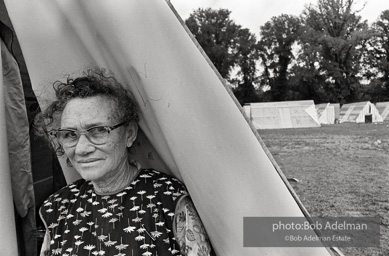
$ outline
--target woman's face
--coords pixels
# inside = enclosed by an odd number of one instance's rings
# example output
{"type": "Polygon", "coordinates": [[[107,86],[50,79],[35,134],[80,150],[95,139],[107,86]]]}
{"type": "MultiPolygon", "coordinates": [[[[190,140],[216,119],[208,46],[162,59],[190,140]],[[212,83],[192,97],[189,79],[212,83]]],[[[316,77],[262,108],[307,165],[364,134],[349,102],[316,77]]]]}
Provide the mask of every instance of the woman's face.
{"type": "MultiPolygon", "coordinates": [[[[85,135],[81,135],[76,145],[72,147],[63,146],[65,154],[69,159],[74,167],[85,180],[103,182],[114,176],[116,172],[123,171],[128,167],[127,147],[131,146],[136,137],[136,124],[132,123],[129,125],[123,125],[112,131],[108,134],[108,139],[106,143],[101,145],[96,145],[89,141],[85,135]]],[[[102,96],[95,96],[86,98],[76,98],[69,101],[64,110],[61,117],[61,129],[85,130],[95,126],[113,126],[123,121],[118,119],[112,114],[116,108],[116,104],[112,99],[102,96]]]]}

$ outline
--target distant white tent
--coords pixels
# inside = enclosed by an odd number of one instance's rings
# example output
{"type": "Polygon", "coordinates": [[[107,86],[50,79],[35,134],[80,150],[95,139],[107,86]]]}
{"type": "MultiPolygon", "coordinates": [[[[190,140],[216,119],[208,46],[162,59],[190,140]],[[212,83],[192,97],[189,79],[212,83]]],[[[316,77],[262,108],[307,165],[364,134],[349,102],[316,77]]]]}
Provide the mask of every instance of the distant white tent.
{"type": "Polygon", "coordinates": [[[340,118],[340,103],[329,103],[331,104],[329,105],[334,107],[335,119],[335,123],[338,122],[339,122],[340,118]]]}
{"type": "Polygon", "coordinates": [[[317,111],[319,123],[322,124],[334,124],[335,122],[335,107],[329,103],[322,103],[324,104],[319,104],[315,106],[317,111]]]}
{"type": "Polygon", "coordinates": [[[378,102],[380,103],[376,103],[376,107],[380,114],[384,122],[389,121],[389,102],[378,102]]]}
{"type": "Polygon", "coordinates": [[[369,120],[374,123],[379,122],[383,122],[383,120],[380,114],[375,105],[370,102],[371,101],[365,101],[367,102],[362,102],[345,104],[341,107],[340,112],[340,123],[349,122],[354,122],[359,123],[370,122],[367,120],[371,119],[369,120]]]}
{"type": "Polygon", "coordinates": [[[248,118],[249,116],[250,118],[250,104],[245,104],[243,107],[244,111],[248,118]]]}
{"type": "Polygon", "coordinates": [[[255,103],[251,103],[245,106],[245,110],[256,129],[270,129],[293,128],[320,127],[320,125],[313,100],[307,100],[305,101],[296,101],[274,102],[255,103]]]}

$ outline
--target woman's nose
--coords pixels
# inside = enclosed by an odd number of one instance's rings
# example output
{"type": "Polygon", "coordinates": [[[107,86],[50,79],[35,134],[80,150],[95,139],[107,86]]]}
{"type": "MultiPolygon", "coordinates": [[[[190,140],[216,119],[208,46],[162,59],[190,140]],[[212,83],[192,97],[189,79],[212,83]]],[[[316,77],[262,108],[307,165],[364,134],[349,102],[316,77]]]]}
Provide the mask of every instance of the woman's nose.
{"type": "Polygon", "coordinates": [[[93,143],[89,140],[85,134],[81,134],[79,138],[75,147],[75,153],[80,155],[84,155],[93,152],[95,149],[95,147],[93,143]]]}

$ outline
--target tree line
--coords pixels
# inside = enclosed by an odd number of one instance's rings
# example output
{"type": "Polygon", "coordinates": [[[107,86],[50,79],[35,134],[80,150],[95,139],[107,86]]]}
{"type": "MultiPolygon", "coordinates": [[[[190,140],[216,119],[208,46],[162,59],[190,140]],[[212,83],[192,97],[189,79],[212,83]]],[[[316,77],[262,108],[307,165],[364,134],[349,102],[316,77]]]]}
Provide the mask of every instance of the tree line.
{"type": "Polygon", "coordinates": [[[389,10],[384,10],[373,24],[369,25],[359,14],[360,10],[356,10],[354,0],[318,0],[316,5],[307,5],[299,16],[283,14],[274,17],[259,28],[259,39],[248,29],[243,27],[230,18],[231,11],[224,9],[197,9],[184,21],[221,75],[231,86],[235,95],[241,104],[261,101],[314,100],[316,104],[329,102],[342,104],[360,101],[368,101],[376,102],[389,101],[389,10]]]}

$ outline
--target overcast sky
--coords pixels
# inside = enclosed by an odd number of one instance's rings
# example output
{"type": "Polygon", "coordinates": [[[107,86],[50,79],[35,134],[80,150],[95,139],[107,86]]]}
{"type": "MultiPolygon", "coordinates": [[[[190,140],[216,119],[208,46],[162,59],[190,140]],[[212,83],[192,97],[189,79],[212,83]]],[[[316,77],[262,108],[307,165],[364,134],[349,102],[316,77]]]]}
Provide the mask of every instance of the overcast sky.
{"type": "MultiPolygon", "coordinates": [[[[316,4],[318,0],[170,0],[177,11],[184,20],[188,18],[190,13],[199,8],[205,8],[209,7],[213,9],[225,8],[231,11],[231,18],[238,24],[250,29],[250,31],[258,35],[259,33],[259,27],[268,21],[274,16],[278,16],[282,14],[300,15],[303,10],[305,5],[311,3],[316,4]]],[[[370,23],[375,21],[379,16],[382,11],[389,9],[389,0],[355,0],[356,4],[354,9],[360,9],[366,1],[365,8],[360,13],[363,19],[367,19],[370,23]]]]}

